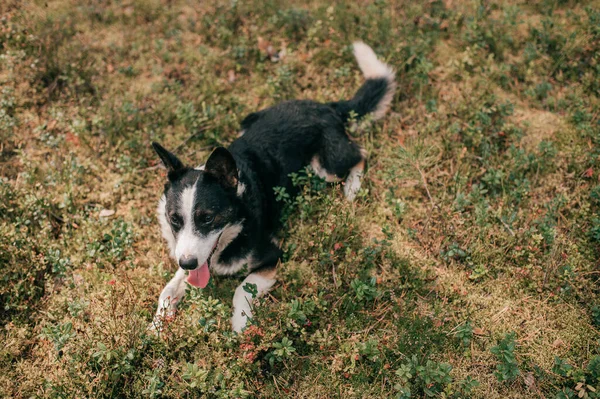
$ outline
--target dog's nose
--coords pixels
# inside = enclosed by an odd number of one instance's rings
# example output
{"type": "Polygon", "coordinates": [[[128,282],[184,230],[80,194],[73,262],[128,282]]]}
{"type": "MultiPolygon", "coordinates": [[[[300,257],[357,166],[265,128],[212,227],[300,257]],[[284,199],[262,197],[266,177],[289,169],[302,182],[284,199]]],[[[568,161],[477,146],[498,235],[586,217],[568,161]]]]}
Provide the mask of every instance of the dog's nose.
{"type": "Polygon", "coordinates": [[[193,270],[197,268],[198,264],[197,258],[192,256],[182,256],[179,260],[179,266],[184,269],[187,270],[193,270]]]}

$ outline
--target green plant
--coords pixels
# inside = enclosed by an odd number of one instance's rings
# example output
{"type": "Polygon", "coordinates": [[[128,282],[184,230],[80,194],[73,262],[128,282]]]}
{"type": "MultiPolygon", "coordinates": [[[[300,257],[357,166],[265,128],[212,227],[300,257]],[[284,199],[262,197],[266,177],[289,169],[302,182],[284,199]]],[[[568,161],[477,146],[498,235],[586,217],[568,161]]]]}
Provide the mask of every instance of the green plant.
{"type": "Polygon", "coordinates": [[[311,17],[307,10],[296,8],[291,8],[283,10],[278,10],[276,14],[272,18],[270,22],[277,26],[279,28],[284,28],[287,37],[296,41],[302,38],[305,34],[311,22],[311,17]]]}
{"type": "Polygon", "coordinates": [[[117,219],[114,223],[109,233],[105,233],[101,240],[89,243],[87,247],[87,255],[89,258],[98,260],[105,256],[109,263],[119,262],[125,260],[133,242],[133,234],[131,224],[121,219],[117,219]]]}
{"type": "Polygon", "coordinates": [[[354,292],[355,298],[360,302],[368,302],[374,300],[379,294],[379,293],[375,285],[376,283],[376,278],[372,277],[369,282],[364,282],[359,279],[353,280],[350,285],[354,292]]]}
{"type": "Polygon", "coordinates": [[[468,347],[471,343],[473,336],[473,328],[470,322],[468,321],[458,326],[455,331],[455,335],[458,340],[463,347],[468,347]]]}
{"type": "Polygon", "coordinates": [[[516,345],[515,338],[516,336],[514,332],[506,335],[503,339],[499,341],[497,346],[494,346],[491,350],[492,354],[494,354],[499,362],[496,367],[496,371],[494,374],[498,380],[502,382],[514,380],[520,373],[515,353],[516,345]]]}
{"type": "Polygon", "coordinates": [[[452,365],[445,363],[439,363],[431,360],[419,361],[418,356],[413,356],[406,362],[402,363],[395,373],[398,378],[399,383],[394,386],[397,392],[397,398],[411,398],[413,394],[422,395],[425,397],[454,397],[459,398],[469,394],[472,389],[479,383],[471,378],[459,382],[457,390],[452,390],[453,379],[451,375],[452,365]]]}
{"type": "Polygon", "coordinates": [[[187,363],[186,368],[183,373],[182,377],[188,384],[190,388],[200,388],[204,390],[208,388],[207,382],[209,374],[207,370],[200,368],[197,364],[193,363],[187,363]]]}
{"type": "Polygon", "coordinates": [[[567,377],[571,375],[573,368],[573,367],[564,361],[564,360],[557,356],[554,361],[554,365],[551,371],[563,377],[567,377]]]}
{"type": "Polygon", "coordinates": [[[160,379],[156,372],[148,371],[146,373],[147,386],[142,390],[142,394],[150,398],[154,398],[159,397],[163,394],[162,388],[164,384],[160,379]]]}
{"type": "Polygon", "coordinates": [[[600,306],[596,305],[594,305],[591,309],[591,313],[593,325],[600,326],[600,306]]]}
{"type": "Polygon", "coordinates": [[[73,331],[73,327],[72,323],[66,323],[62,324],[56,325],[51,325],[44,328],[42,332],[41,337],[52,341],[57,352],[60,352],[67,342],[70,339],[75,336],[76,333],[73,331]]]}
{"type": "Polygon", "coordinates": [[[293,346],[293,342],[286,337],[284,337],[280,342],[276,342],[272,344],[273,350],[267,354],[266,359],[272,368],[276,363],[284,362],[287,359],[291,358],[296,351],[296,350],[293,346]]]}
{"type": "Polygon", "coordinates": [[[379,360],[381,353],[378,347],[378,340],[370,339],[365,342],[359,344],[359,354],[365,357],[372,362],[375,362],[379,360]]]}

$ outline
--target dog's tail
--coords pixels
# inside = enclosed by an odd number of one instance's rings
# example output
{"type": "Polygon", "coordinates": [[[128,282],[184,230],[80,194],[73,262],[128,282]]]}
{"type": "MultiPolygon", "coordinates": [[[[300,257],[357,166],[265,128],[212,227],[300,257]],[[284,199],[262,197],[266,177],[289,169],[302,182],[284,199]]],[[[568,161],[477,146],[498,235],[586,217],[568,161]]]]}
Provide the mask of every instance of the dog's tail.
{"type": "Polygon", "coordinates": [[[377,59],[377,57],[373,50],[365,43],[359,41],[353,43],[354,54],[359,66],[367,81],[360,88],[352,99],[329,104],[341,115],[344,121],[348,121],[352,110],[359,118],[369,113],[373,114],[374,119],[379,119],[383,117],[389,108],[396,88],[395,73],[391,67],[377,59]]]}

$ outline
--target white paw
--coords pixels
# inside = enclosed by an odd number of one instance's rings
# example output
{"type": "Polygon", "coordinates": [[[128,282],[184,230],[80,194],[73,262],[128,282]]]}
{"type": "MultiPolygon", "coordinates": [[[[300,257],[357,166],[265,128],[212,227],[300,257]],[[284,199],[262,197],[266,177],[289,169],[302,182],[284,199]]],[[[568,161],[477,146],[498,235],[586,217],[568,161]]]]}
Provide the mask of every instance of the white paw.
{"type": "Polygon", "coordinates": [[[157,335],[161,333],[166,325],[174,318],[176,310],[171,306],[166,307],[162,307],[158,309],[154,317],[152,322],[148,326],[148,330],[153,333],[157,335]]]}
{"type": "Polygon", "coordinates": [[[344,194],[347,200],[351,202],[355,199],[361,187],[361,180],[362,172],[351,172],[346,181],[344,187],[344,194]]]}
{"type": "Polygon", "coordinates": [[[163,329],[163,322],[164,318],[156,314],[152,322],[148,324],[147,331],[151,333],[158,336],[162,331],[163,329]]]}
{"type": "Polygon", "coordinates": [[[231,319],[232,326],[232,330],[240,334],[246,326],[248,321],[248,319],[251,315],[250,310],[238,310],[236,309],[231,319]]]}

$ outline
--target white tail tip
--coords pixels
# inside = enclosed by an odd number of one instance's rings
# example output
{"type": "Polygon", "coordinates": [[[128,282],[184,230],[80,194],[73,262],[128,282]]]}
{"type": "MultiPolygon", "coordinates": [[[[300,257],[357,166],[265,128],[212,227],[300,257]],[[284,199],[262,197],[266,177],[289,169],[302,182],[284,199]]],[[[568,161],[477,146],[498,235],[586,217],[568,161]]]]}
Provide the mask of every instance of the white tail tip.
{"type": "Polygon", "coordinates": [[[378,59],[372,48],[363,42],[359,41],[353,43],[354,55],[358,63],[359,67],[363,73],[366,79],[384,78],[390,82],[394,82],[395,73],[392,68],[378,59]]]}
{"type": "Polygon", "coordinates": [[[361,41],[353,42],[354,55],[358,63],[359,67],[363,73],[366,79],[384,79],[388,82],[386,93],[377,105],[376,109],[372,112],[374,119],[381,119],[386,113],[391,105],[396,87],[395,76],[395,71],[388,65],[380,61],[370,46],[361,41]]]}

